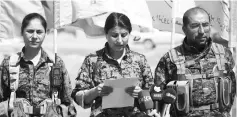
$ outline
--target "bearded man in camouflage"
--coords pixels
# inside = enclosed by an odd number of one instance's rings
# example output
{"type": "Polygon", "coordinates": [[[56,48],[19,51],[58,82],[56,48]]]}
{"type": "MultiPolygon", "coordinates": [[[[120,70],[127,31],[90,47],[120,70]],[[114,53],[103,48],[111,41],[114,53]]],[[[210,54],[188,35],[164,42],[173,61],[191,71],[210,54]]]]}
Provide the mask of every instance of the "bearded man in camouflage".
{"type": "Polygon", "coordinates": [[[234,72],[232,70],[235,64],[232,55],[231,51],[220,44],[214,43],[210,37],[210,18],[207,12],[203,9],[199,7],[195,7],[190,9],[186,11],[183,17],[183,25],[182,29],[186,36],[184,39],[183,44],[172,49],[163,56],[160,60],[155,70],[155,84],[159,84],[162,90],[170,86],[177,90],[177,96],[176,103],[172,104],[171,108],[170,113],[172,117],[230,117],[229,113],[231,108],[233,104],[236,93],[236,81],[234,72]]]}

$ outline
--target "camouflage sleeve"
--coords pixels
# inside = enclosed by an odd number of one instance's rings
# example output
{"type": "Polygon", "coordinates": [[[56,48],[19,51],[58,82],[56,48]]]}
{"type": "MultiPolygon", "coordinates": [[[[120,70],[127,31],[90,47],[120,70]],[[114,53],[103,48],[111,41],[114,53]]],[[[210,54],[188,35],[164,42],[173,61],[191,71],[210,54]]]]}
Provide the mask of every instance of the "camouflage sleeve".
{"type": "Polygon", "coordinates": [[[59,56],[57,60],[57,61],[60,65],[62,70],[63,84],[63,90],[61,92],[61,99],[62,103],[68,106],[68,105],[72,105],[73,104],[72,101],[73,101],[70,95],[71,95],[72,89],[70,77],[69,78],[68,72],[63,61],[59,56]]]}
{"type": "Polygon", "coordinates": [[[9,61],[10,57],[8,56],[4,58],[0,66],[0,78],[1,76],[0,83],[1,83],[0,88],[0,101],[4,101],[8,99],[10,96],[10,84],[8,72],[9,72],[9,66],[8,68],[9,64],[9,61]]]}
{"type": "Polygon", "coordinates": [[[155,73],[154,83],[159,86],[163,89],[164,88],[163,85],[165,85],[167,81],[168,77],[167,76],[168,74],[167,61],[166,61],[168,57],[168,53],[166,54],[162,57],[158,63],[156,68],[155,69],[154,75],[155,73]]]}
{"type": "MultiPolygon", "coordinates": [[[[80,91],[82,91],[90,89],[94,87],[94,84],[91,76],[93,72],[92,65],[91,60],[90,62],[90,58],[88,55],[83,62],[81,68],[79,70],[78,75],[76,79],[75,89],[74,87],[72,94],[73,95],[71,95],[75,102],[79,105],[84,105],[84,102],[83,102],[81,97],[79,102],[78,99],[77,93],[80,91]],[[77,96],[77,100],[76,98],[77,96]]],[[[84,106],[89,106],[90,104],[86,105],[84,106]]]]}
{"type": "Polygon", "coordinates": [[[154,80],[152,74],[150,66],[149,66],[147,61],[144,55],[143,55],[139,58],[141,58],[142,68],[141,68],[143,80],[142,83],[142,89],[149,89],[151,86],[152,85],[154,84],[154,80]]]}
{"type": "Polygon", "coordinates": [[[228,62],[226,63],[229,64],[225,66],[227,66],[227,71],[228,69],[229,76],[232,82],[231,95],[232,93],[231,97],[232,95],[231,100],[231,104],[229,108],[228,107],[228,111],[230,111],[232,106],[233,106],[235,97],[236,95],[236,82],[235,71],[234,73],[233,69],[235,65],[235,62],[232,56],[232,54],[230,50],[226,48],[226,52],[225,57],[226,58],[228,62]]]}

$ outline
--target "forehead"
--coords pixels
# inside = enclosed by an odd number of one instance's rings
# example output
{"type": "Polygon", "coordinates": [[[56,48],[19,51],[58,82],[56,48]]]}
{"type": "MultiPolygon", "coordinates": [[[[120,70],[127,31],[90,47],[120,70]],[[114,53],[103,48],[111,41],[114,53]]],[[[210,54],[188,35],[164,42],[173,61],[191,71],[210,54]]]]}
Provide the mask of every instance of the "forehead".
{"type": "Polygon", "coordinates": [[[44,29],[44,26],[43,28],[42,24],[41,20],[40,20],[36,18],[37,19],[33,19],[29,21],[29,23],[26,28],[33,28],[44,29]]]}
{"type": "Polygon", "coordinates": [[[125,28],[118,26],[116,26],[112,28],[109,30],[109,33],[124,33],[129,31],[125,28]]]}
{"type": "Polygon", "coordinates": [[[189,24],[196,23],[204,23],[209,22],[209,18],[207,14],[202,12],[195,12],[197,13],[193,12],[192,12],[190,16],[188,17],[189,21],[189,24]]]}

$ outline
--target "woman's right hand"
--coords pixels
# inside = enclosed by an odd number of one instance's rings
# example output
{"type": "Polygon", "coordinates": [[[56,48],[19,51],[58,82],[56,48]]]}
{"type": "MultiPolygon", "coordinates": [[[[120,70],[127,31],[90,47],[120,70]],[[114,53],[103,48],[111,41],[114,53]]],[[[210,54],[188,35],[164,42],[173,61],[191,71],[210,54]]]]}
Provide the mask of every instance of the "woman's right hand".
{"type": "Polygon", "coordinates": [[[104,96],[108,96],[112,91],[113,93],[113,88],[109,86],[104,86],[103,82],[102,84],[100,84],[96,87],[97,95],[98,96],[103,97],[104,96]]]}

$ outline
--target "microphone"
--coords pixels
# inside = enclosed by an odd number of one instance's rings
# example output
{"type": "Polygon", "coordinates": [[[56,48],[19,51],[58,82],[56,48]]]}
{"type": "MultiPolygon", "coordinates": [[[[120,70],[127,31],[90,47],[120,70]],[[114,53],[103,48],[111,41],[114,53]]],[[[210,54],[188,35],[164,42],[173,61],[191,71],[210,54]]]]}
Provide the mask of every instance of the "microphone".
{"type": "Polygon", "coordinates": [[[165,91],[164,89],[163,98],[164,103],[169,104],[170,104],[174,103],[177,97],[177,95],[176,91],[172,88],[167,88],[165,91]]]}
{"type": "Polygon", "coordinates": [[[147,90],[142,90],[142,91],[138,93],[138,100],[139,106],[141,111],[146,112],[146,114],[148,114],[152,111],[149,110],[153,109],[154,105],[152,99],[150,95],[150,92],[147,90]]]}
{"type": "Polygon", "coordinates": [[[158,114],[160,110],[159,109],[159,100],[160,102],[163,98],[163,91],[161,91],[160,87],[158,87],[154,85],[152,85],[151,88],[151,94],[152,100],[153,100],[155,104],[154,103],[154,107],[157,111],[158,114]]]}
{"type": "Polygon", "coordinates": [[[163,107],[162,114],[161,112],[161,117],[165,117],[165,115],[169,114],[170,108],[172,103],[175,103],[177,96],[177,94],[175,90],[171,88],[166,88],[168,89],[164,90],[163,97],[163,102],[165,103],[163,107]]]}

